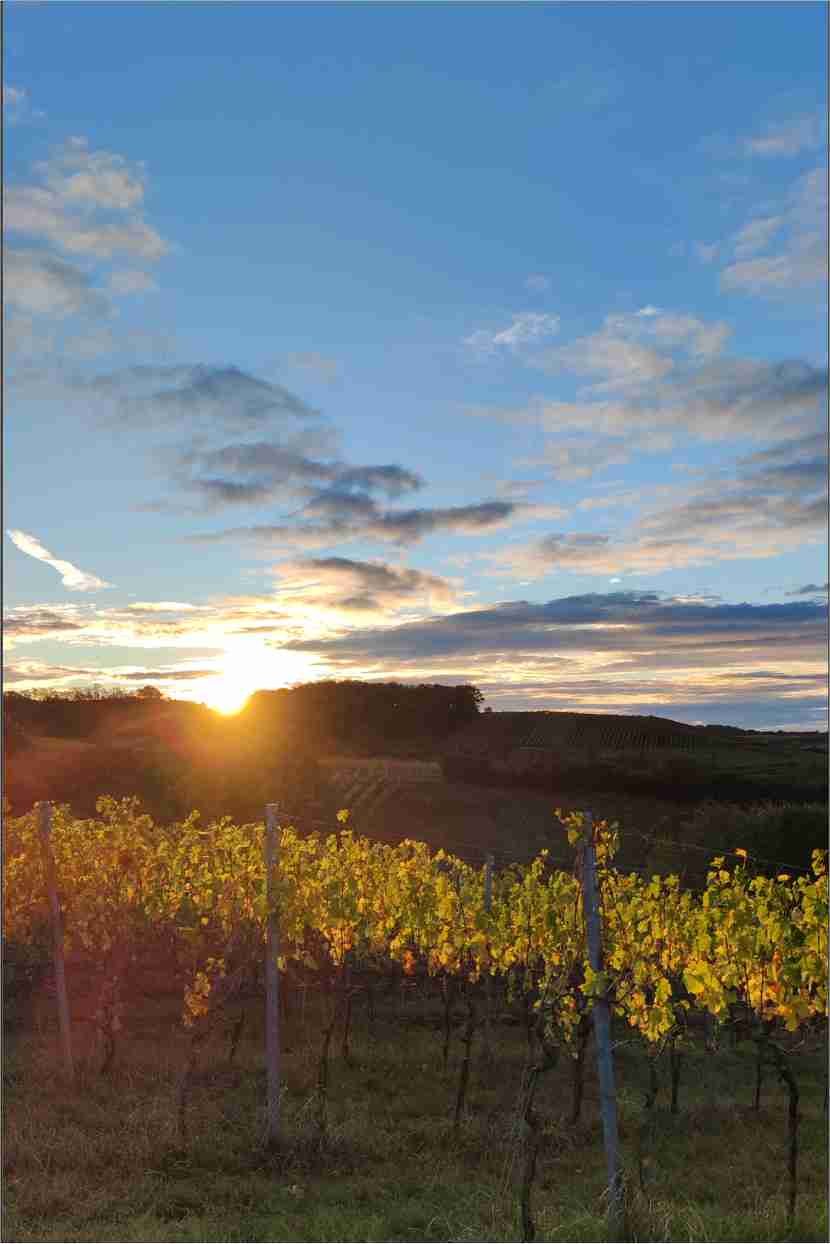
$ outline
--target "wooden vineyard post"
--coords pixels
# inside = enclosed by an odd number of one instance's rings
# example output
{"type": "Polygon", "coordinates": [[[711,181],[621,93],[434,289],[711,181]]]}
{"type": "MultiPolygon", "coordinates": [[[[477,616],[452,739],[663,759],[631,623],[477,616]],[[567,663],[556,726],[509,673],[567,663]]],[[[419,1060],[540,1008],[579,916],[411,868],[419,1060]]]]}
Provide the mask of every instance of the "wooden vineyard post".
{"type": "MultiPolygon", "coordinates": [[[[483,1030],[483,1060],[485,1064],[491,1064],[493,1057],[491,1035],[492,985],[492,976],[488,962],[488,969],[485,975],[484,983],[485,993],[485,1010],[483,1030]]],[[[492,909],[492,894],[494,857],[492,853],[487,853],[485,860],[484,891],[484,907],[488,917],[492,909]]]]}
{"type": "MultiPolygon", "coordinates": [[[[607,995],[603,993],[595,998],[593,1010],[600,1094],[600,1106],[608,1173],[608,1224],[609,1240],[619,1240],[623,1232],[623,1191],[619,1152],[616,1097],[611,1042],[611,1016],[607,995]]],[[[595,858],[592,815],[585,813],[586,832],[582,861],[582,882],[590,964],[595,973],[603,972],[603,959],[600,916],[596,881],[595,858]]]]}
{"type": "Polygon", "coordinates": [[[52,919],[54,967],[57,1006],[65,1075],[70,1084],[74,1084],[74,1068],[68,1000],[66,985],[62,918],[57,888],[56,872],[50,837],[51,831],[51,804],[42,801],[38,806],[39,833],[52,919]]]}
{"type": "Polygon", "coordinates": [[[265,848],[265,864],[267,916],[265,978],[266,1010],[267,1125],[266,1142],[268,1149],[278,1149],[280,1142],[280,1056],[279,1033],[279,981],[278,968],[279,938],[278,915],[275,909],[276,892],[275,875],[278,859],[278,804],[270,803],[266,805],[265,848]]]}

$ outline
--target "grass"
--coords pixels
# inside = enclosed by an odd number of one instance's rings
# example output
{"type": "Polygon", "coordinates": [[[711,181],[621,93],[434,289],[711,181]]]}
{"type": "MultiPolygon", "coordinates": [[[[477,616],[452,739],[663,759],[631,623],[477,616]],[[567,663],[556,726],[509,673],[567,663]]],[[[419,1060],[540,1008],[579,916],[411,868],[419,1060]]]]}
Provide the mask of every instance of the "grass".
{"type": "MultiPolygon", "coordinates": [[[[332,1061],[329,1144],[321,1149],[313,1123],[317,1016],[311,1001],[303,1025],[297,1011],[283,1030],[283,1114],[286,1142],[282,1155],[270,1156],[263,1145],[265,1082],[261,1002],[253,998],[235,1067],[227,1065],[227,1045],[217,1036],[205,1051],[190,1108],[190,1144],[183,1150],[177,1138],[175,1092],[185,1055],[185,1036],[177,1026],[179,998],[174,985],[147,998],[137,980],[118,1064],[109,1077],[99,1075],[82,1043],[86,1025],[75,1023],[80,1050],[78,1087],[70,1091],[58,1075],[53,1001],[35,997],[26,1026],[7,1036],[4,1064],[4,1239],[11,1241],[461,1241],[518,1239],[514,1186],[519,1163],[514,1105],[526,1054],[523,1029],[503,1016],[495,1026],[495,1063],[488,1067],[477,1053],[466,1113],[458,1136],[450,1126],[461,1047],[456,1038],[448,1075],[440,1070],[439,1005],[430,998],[379,1002],[375,1039],[369,1037],[362,1000],[356,1000],[352,1065],[335,1055],[332,1061]]],[[[647,1133],[641,1190],[635,1160],[645,1132],[646,1059],[637,1044],[625,1043],[616,1053],[621,1138],[628,1176],[630,1238],[638,1240],[826,1240],[827,1234],[824,1060],[819,1054],[797,1058],[802,1105],[799,1209],[793,1231],[786,1227],[786,1098],[776,1082],[767,1082],[760,1112],[751,1111],[754,1065],[750,1046],[690,1052],[681,1087],[681,1113],[673,1117],[666,1108],[666,1075],[647,1133]]],[[[604,1164],[595,1075],[588,1074],[583,1118],[576,1126],[568,1123],[570,1064],[566,1061],[542,1080],[536,1104],[545,1129],[532,1202],[538,1239],[554,1241],[604,1240],[604,1164]]],[[[83,982],[69,981],[74,1002],[83,982]]]]}

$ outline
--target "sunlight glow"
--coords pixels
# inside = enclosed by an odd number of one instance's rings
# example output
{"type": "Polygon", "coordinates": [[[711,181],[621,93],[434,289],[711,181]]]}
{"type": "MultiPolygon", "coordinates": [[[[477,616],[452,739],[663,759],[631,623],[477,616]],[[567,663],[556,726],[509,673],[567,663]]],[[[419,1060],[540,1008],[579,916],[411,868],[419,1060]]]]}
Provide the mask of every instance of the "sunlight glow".
{"type": "Polygon", "coordinates": [[[224,715],[231,715],[241,710],[252,693],[258,690],[274,689],[302,681],[308,677],[311,663],[305,656],[271,648],[260,642],[241,642],[226,650],[216,676],[201,682],[198,689],[199,698],[216,711],[224,715]]]}

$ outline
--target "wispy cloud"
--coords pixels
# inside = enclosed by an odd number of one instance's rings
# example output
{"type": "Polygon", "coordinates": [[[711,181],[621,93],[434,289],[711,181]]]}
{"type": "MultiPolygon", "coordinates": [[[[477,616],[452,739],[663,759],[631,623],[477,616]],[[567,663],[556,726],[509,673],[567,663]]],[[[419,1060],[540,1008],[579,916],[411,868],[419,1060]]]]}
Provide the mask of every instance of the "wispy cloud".
{"type": "Polygon", "coordinates": [[[577,509],[584,511],[620,507],[633,508],[647,502],[651,502],[658,498],[665,498],[675,493],[677,488],[673,485],[659,485],[649,484],[647,488],[626,490],[620,493],[606,493],[598,492],[583,498],[577,503],[577,509]]]}
{"type": "Polygon", "coordinates": [[[776,447],[777,461],[758,462],[763,454],[738,458],[725,473],[715,474],[665,506],[639,515],[626,532],[554,533],[524,545],[514,545],[491,556],[492,561],[517,578],[538,577],[560,568],[591,574],[651,573],[726,560],[767,558],[798,548],[809,538],[818,539],[827,526],[827,452],[810,453],[811,438],[801,438],[791,443],[789,461],[784,444],[776,447]]]}
{"type": "Polygon", "coordinates": [[[12,384],[42,384],[56,368],[53,328],[71,320],[76,331],[75,349],[64,332],[62,339],[62,363],[74,362],[122,348],[132,354],[137,337],[134,329],[117,325],[117,299],[154,289],[154,281],[145,268],[155,265],[171,247],[143,217],[146,171],[113,152],[92,150],[84,138],[73,138],[34,168],[34,179],[26,183],[7,182],[4,192],[4,221],[7,237],[3,260],[7,358],[12,384]],[[100,330],[100,320],[108,319],[107,333],[100,330]]]}
{"type": "Polygon", "coordinates": [[[542,453],[517,460],[517,465],[546,466],[551,478],[567,481],[586,480],[608,467],[627,464],[630,460],[630,454],[623,444],[600,446],[588,440],[577,443],[567,443],[560,437],[549,442],[542,453]]]}
{"type": "Polygon", "coordinates": [[[114,294],[120,296],[152,292],[158,288],[153,278],[146,272],[139,270],[121,270],[110,273],[108,280],[108,288],[114,294]]]}
{"type": "Polygon", "coordinates": [[[126,672],[115,669],[110,669],[106,671],[109,678],[119,681],[138,682],[179,682],[216,677],[217,671],[215,667],[202,669],[167,667],[156,669],[144,667],[126,672]]]}
{"type": "Polygon", "coordinates": [[[49,565],[61,575],[63,585],[72,591],[93,591],[113,586],[94,575],[80,569],[68,561],[57,558],[34,536],[23,531],[11,528],[7,534],[18,549],[22,552],[49,565]]]}
{"type": "Polygon", "coordinates": [[[479,329],[464,339],[463,343],[482,356],[490,356],[501,350],[506,350],[514,354],[525,347],[536,345],[558,334],[560,327],[560,317],[557,315],[528,311],[515,316],[510,324],[500,330],[479,329]]]}
{"type": "Polygon", "coordinates": [[[787,592],[784,594],[788,596],[815,595],[826,595],[830,587],[830,583],[826,582],[822,585],[812,584],[808,584],[792,591],[787,592]]]}
{"type": "Polygon", "coordinates": [[[734,251],[736,258],[743,259],[765,249],[782,226],[784,222],[784,216],[755,218],[742,228],[734,237],[734,251]]]}
{"type": "Polygon", "coordinates": [[[79,391],[86,391],[90,396],[111,402],[116,413],[127,419],[166,424],[178,421],[198,421],[200,425],[239,427],[256,425],[276,417],[313,418],[319,413],[295,394],[278,384],[263,380],[235,367],[200,364],[178,364],[167,366],[138,366],[99,377],[79,386],[79,391]]]}
{"type": "Polygon", "coordinates": [[[824,142],[825,125],[818,116],[805,116],[769,124],[763,132],[744,141],[744,150],[747,155],[767,157],[788,157],[798,155],[801,151],[819,148],[824,142]]]}
{"type": "Polygon", "coordinates": [[[350,465],[334,455],[325,459],[309,451],[317,447],[324,448],[335,439],[327,428],[308,432],[304,428],[292,435],[283,433],[280,441],[233,442],[214,449],[188,448],[171,455],[171,478],[176,488],[196,495],[208,510],[238,505],[257,506],[272,500],[302,502],[297,513],[309,512],[320,499],[329,498],[341,510],[351,507],[369,505],[368,495],[376,492],[395,498],[422,488],[425,481],[417,474],[397,464],[350,465]]]}
{"type": "Polygon", "coordinates": [[[678,437],[708,441],[744,438],[751,440],[783,439],[821,427],[827,388],[827,370],[796,359],[773,363],[733,357],[693,357],[684,361],[675,348],[662,343],[647,348],[645,354],[624,352],[625,340],[617,353],[605,351],[606,329],[555,354],[558,368],[578,368],[583,375],[609,377],[604,383],[589,385],[579,401],[567,402],[536,398],[520,408],[476,406],[467,409],[469,415],[548,428],[559,442],[588,428],[600,457],[607,437],[630,448],[669,449],[678,437]]]}
{"type": "Polygon", "coordinates": [[[48,253],[28,248],[13,249],[8,247],[4,256],[4,300],[9,307],[26,315],[42,315],[61,318],[80,314],[95,317],[108,315],[110,309],[107,297],[93,286],[92,279],[76,266],[48,253]]]}
{"type": "Polygon", "coordinates": [[[549,291],[552,286],[552,280],[547,276],[540,273],[532,273],[524,280],[524,286],[529,292],[538,293],[543,293],[549,291]]]}
{"type": "Polygon", "coordinates": [[[596,375],[604,378],[591,387],[594,392],[640,389],[663,379],[676,368],[675,351],[695,360],[707,361],[716,358],[721,352],[732,330],[723,321],[707,323],[692,315],[667,311],[647,305],[635,313],[607,315],[600,330],[540,355],[538,361],[545,369],[554,372],[564,369],[583,375],[596,375]]]}
{"type": "Polygon", "coordinates": [[[12,126],[29,121],[42,119],[46,116],[43,111],[32,106],[28,93],[25,89],[8,84],[3,85],[3,116],[7,125],[12,126]]]}
{"type": "Polygon", "coordinates": [[[403,610],[422,614],[455,605],[457,590],[445,578],[412,568],[392,566],[380,561],[362,561],[341,557],[285,561],[275,568],[278,584],[278,598],[282,606],[294,610],[324,610],[329,624],[340,614],[374,614],[382,617],[403,610]]]}
{"type": "Polygon", "coordinates": [[[72,648],[137,646],[181,652],[180,662],[85,669],[77,665],[15,660],[15,681],[21,685],[71,680],[168,682],[199,699],[199,685],[233,642],[255,643],[262,654],[258,686],[279,685],[296,676],[303,660],[316,676],[355,676],[476,683],[498,708],[559,707],[568,710],[638,712],[787,729],[813,717],[818,728],[826,725],[826,604],[805,600],[773,605],[726,605],[712,595],[672,596],[646,590],[570,596],[539,604],[519,600],[459,611],[454,604],[454,583],[379,562],[323,558],[295,560],[274,568],[275,588],[273,595],[222,598],[204,606],[178,602],[136,602],[135,609],[81,605],[20,607],[8,611],[5,626],[19,644],[36,643],[51,634],[72,648]],[[276,683],[269,681],[268,653],[276,658],[276,683]]]}
{"type": "Polygon", "coordinates": [[[412,545],[437,532],[452,532],[470,535],[485,533],[500,528],[525,512],[525,507],[510,501],[491,501],[455,507],[427,507],[407,510],[383,509],[371,498],[363,494],[328,492],[313,498],[303,511],[312,521],[293,524],[261,524],[233,528],[189,537],[193,542],[208,543],[219,541],[250,542],[264,548],[278,549],[293,548],[309,549],[330,547],[350,540],[372,538],[401,545],[412,545]]]}
{"type": "MultiPolygon", "coordinates": [[[[217,656],[238,641],[281,644],[315,635],[325,637],[340,633],[356,624],[386,625],[396,621],[418,619],[455,608],[460,597],[469,596],[457,582],[428,571],[376,559],[366,560],[336,556],[317,558],[292,558],[267,568],[264,573],[272,579],[271,591],[258,595],[216,597],[207,604],[184,601],[135,601],[121,607],[83,604],[18,606],[5,612],[3,637],[9,650],[53,640],[71,648],[123,649],[176,650],[183,660],[164,669],[154,663],[154,676],[167,677],[171,669],[191,670],[207,663],[204,658],[217,656]]],[[[146,672],[147,663],[128,667],[146,672]]]]}
{"type": "Polygon", "coordinates": [[[827,213],[827,168],[818,167],[800,177],[778,214],[752,219],[732,239],[734,260],[721,271],[720,280],[723,290],[740,290],[760,296],[775,296],[808,289],[826,283],[828,270],[827,213]],[[773,249],[772,242],[777,238],[779,243],[773,249]]]}
{"type": "Polygon", "coordinates": [[[288,646],[330,665],[341,675],[370,670],[374,676],[464,678],[474,681],[499,708],[533,707],[655,713],[685,718],[782,725],[782,698],[791,716],[814,714],[820,727],[826,708],[826,673],[824,666],[827,626],[824,608],[808,602],[765,606],[672,598],[656,592],[615,592],[554,599],[543,605],[517,601],[397,626],[359,629],[331,639],[295,641],[288,646]],[[760,686],[745,676],[760,669],[771,674],[760,686]]]}
{"type": "Polygon", "coordinates": [[[4,640],[13,642],[19,637],[30,641],[48,637],[58,638],[72,632],[82,631],[84,627],[84,618],[74,606],[19,606],[8,612],[4,619],[4,640]]]}
{"type": "Polygon", "coordinates": [[[651,591],[618,592],[565,597],[539,605],[520,600],[381,630],[357,631],[336,640],[291,644],[298,649],[310,648],[351,657],[368,656],[373,638],[379,643],[378,654],[405,659],[443,655],[537,652],[566,657],[576,651],[650,655],[662,646],[675,648],[674,661],[681,651],[692,662],[697,645],[711,652],[738,647],[742,643],[763,645],[768,641],[797,655],[799,644],[806,645],[812,659],[819,655],[828,629],[824,608],[808,602],[776,605],[689,603],[651,591]]]}
{"type": "Polygon", "coordinates": [[[88,667],[78,667],[24,660],[5,663],[3,674],[4,682],[10,685],[40,683],[60,684],[68,680],[83,680],[87,682],[98,679],[101,671],[88,667]]]}

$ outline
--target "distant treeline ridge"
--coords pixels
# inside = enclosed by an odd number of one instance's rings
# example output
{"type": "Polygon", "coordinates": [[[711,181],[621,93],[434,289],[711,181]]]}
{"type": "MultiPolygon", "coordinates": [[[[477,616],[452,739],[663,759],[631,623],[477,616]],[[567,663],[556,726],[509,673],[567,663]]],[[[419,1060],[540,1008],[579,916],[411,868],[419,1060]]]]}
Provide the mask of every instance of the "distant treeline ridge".
{"type": "MultiPolygon", "coordinates": [[[[256,691],[233,721],[240,726],[258,726],[280,734],[287,732],[310,740],[397,739],[424,736],[440,739],[475,719],[484,697],[473,685],[448,686],[433,684],[408,685],[397,683],[326,680],[283,689],[256,691]]],[[[201,705],[179,700],[166,700],[155,688],[145,687],[136,692],[87,691],[40,693],[5,692],[4,713],[7,725],[54,737],[88,738],[117,716],[120,721],[126,714],[175,713],[192,718],[211,711],[201,705]]]]}

